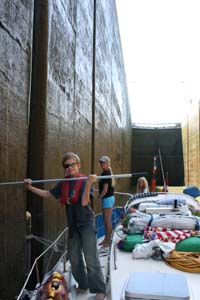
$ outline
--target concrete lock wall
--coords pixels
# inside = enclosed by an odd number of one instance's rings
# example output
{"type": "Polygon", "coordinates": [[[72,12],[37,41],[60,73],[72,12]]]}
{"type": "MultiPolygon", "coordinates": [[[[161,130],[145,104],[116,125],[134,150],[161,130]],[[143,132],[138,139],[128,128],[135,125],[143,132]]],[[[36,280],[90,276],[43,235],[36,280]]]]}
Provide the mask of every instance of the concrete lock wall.
{"type": "MultiPolygon", "coordinates": [[[[0,3],[0,162],[1,166],[0,173],[0,182],[21,180],[26,177],[27,167],[27,154],[28,140],[30,77],[32,45],[33,11],[33,1],[14,1],[2,0],[0,3]]],[[[8,187],[0,187],[0,234],[1,238],[0,245],[0,299],[12,299],[20,289],[25,272],[25,223],[26,195],[23,189],[15,186],[8,187]]]]}
{"type": "Polygon", "coordinates": [[[200,101],[191,101],[188,108],[188,112],[184,122],[183,121],[182,128],[182,136],[184,160],[185,180],[185,185],[190,186],[194,185],[195,186],[199,187],[200,185],[200,151],[199,153],[200,145],[200,101]]]}
{"type": "MultiPolygon", "coordinates": [[[[158,149],[160,149],[161,158],[163,167],[164,175],[168,172],[169,186],[184,186],[184,169],[183,156],[181,126],[179,123],[176,127],[162,128],[141,128],[133,127],[132,132],[133,138],[132,149],[133,167],[136,172],[141,172],[145,171],[148,173],[146,176],[150,185],[151,182],[153,169],[153,164],[154,156],[156,156],[156,161],[157,169],[155,174],[156,184],[157,185],[163,186],[163,179],[162,175],[161,166],[158,149]]],[[[134,183],[136,184],[136,180],[134,183]]]]}
{"type": "MultiPolygon", "coordinates": [[[[131,119],[126,87],[125,74],[115,4],[114,0],[95,1],[91,0],[77,1],[68,0],[20,1],[2,0],[0,4],[0,56],[1,60],[0,69],[0,157],[1,165],[0,178],[1,182],[22,180],[27,176],[34,179],[45,178],[58,178],[64,176],[60,161],[65,152],[72,151],[80,155],[82,163],[81,171],[87,174],[93,172],[100,174],[101,170],[98,165],[98,158],[104,154],[109,155],[112,160],[113,173],[131,173],[131,119]]],[[[11,299],[19,293],[30,265],[27,261],[26,244],[25,212],[27,208],[32,213],[32,234],[53,240],[66,225],[64,209],[59,206],[54,199],[43,200],[26,191],[21,187],[0,187],[0,208],[1,216],[0,220],[1,242],[0,252],[1,262],[0,299],[11,299]]],[[[119,191],[125,191],[129,189],[130,179],[118,180],[115,188],[119,191]]],[[[43,248],[36,241],[32,241],[32,254],[31,261],[43,248]]],[[[100,203],[94,200],[94,209],[97,213],[101,208],[100,203]]],[[[54,184],[38,185],[47,189],[54,184]]]]}

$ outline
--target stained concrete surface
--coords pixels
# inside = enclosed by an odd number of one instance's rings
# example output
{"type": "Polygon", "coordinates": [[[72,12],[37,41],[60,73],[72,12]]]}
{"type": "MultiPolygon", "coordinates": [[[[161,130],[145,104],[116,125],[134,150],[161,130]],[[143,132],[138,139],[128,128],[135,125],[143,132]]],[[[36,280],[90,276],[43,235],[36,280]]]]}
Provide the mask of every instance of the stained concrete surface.
{"type": "MultiPolygon", "coordinates": [[[[60,162],[63,154],[68,151],[74,151],[80,155],[82,163],[81,171],[87,174],[91,173],[92,141],[91,136],[93,127],[95,132],[94,149],[94,160],[95,172],[99,174],[98,158],[104,154],[109,155],[112,160],[113,173],[129,173],[131,169],[131,122],[122,53],[115,4],[114,0],[96,1],[96,67],[95,86],[92,86],[93,58],[93,32],[94,0],[79,1],[67,0],[46,0],[42,1],[36,0],[1,0],[0,5],[0,145],[0,161],[1,165],[0,178],[1,182],[22,180],[27,176],[34,179],[43,178],[56,178],[64,176],[60,162]],[[95,87],[95,123],[92,122],[92,93],[95,87]]],[[[65,211],[52,199],[44,201],[26,192],[22,187],[0,188],[0,231],[1,237],[0,260],[0,300],[12,299],[16,296],[23,284],[27,267],[26,252],[26,243],[25,212],[28,207],[32,215],[32,233],[52,241],[65,225],[65,211]]],[[[117,180],[116,190],[125,191],[129,188],[130,180],[117,180]]],[[[32,248],[32,261],[41,247],[37,245],[32,248]]],[[[94,206],[95,211],[101,210],[100,204],[95,201],[94,206]]],[[[52,185],[42,185],[42,187],[48,188],[52,185]]]]}

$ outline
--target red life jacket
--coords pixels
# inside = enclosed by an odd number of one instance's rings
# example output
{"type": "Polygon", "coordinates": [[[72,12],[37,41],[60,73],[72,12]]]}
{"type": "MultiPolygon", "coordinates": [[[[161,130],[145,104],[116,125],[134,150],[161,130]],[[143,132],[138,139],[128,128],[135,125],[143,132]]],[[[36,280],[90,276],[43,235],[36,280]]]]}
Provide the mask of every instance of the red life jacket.
{"type": "MultiPolygon", "coordinates": [[[[85,180],[76,180],[74,181],[65,181],[62,182],[61,191],[60,201],[59,201],[62,205],[66,205],[66,203],[71,204],[77,203],[79,199],[79,196],[81,188],[85,180]],[[72,184],[72,182],[73,182],[73,194],[71,195],[69,195],[70,189],[70,184],[72,184]]],[[[74,177],[86,177],[86,175],[84,174],[79,173],[79,174],[74,177]]],[[[66,176],[65,178],[71,178],[70,176],[66,176]]]]}

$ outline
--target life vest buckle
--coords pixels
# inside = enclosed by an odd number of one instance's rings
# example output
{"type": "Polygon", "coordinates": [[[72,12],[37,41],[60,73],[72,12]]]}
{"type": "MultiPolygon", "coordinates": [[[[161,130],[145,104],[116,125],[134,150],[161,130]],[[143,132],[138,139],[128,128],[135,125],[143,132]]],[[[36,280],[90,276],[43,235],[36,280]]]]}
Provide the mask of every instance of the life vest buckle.
{"type": "Polygon", "coordinates": [[[69,196],[67,199],[67,203],[68,205],[72,205],[72,200],[69,196]]]}

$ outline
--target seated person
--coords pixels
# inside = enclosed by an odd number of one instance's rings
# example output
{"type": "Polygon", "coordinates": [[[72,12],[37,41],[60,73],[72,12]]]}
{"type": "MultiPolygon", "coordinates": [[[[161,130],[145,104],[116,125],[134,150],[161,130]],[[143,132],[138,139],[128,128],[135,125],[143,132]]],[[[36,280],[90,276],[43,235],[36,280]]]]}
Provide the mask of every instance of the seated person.
{"type": "Polygon", "coordinates": [[[145,193],[149,192],[149,187],[147,179],[145,177],[142,177],[138,178],[137,182],[137,186],[136,193],[145,193]]]}

